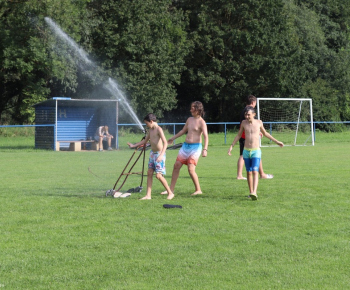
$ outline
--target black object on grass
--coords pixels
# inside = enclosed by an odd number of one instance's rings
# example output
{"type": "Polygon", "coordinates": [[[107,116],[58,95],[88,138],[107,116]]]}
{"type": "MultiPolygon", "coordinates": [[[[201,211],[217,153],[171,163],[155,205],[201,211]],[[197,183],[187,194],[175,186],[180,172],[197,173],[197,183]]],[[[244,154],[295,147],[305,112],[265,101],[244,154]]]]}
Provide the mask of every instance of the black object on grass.
{"type": "Polygon", "coordinates": [[[180,205],[164,204],[163,207],[166,208],[182,208],[182,206],[180,205]]]}

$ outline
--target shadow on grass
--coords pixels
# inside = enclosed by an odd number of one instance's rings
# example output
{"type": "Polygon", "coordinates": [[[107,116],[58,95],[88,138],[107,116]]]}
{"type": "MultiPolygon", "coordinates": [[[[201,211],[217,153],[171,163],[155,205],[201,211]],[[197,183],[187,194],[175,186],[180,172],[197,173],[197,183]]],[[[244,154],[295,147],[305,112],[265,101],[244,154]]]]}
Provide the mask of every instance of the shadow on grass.
{"type": "MultiPolygon", "coordinates": [[[[213,199],[218,200],[216,199],[229,200],[251,200],[248,198],[248,194],[244,194],[240,193],[225,195],[220,195],[214,194],[216,195],[206,194],[204,192],[204,194],[193,196],[189,195],[188,197],[192,198],[201,199],[213,199]]],[[[184,197],[186,196],[182,196],[180,197],[184,197]]]]}
{"type": "Polygon", "coordinates": [[[48,192],[48,190],[37,191],[33,192],[26,193],[26,195],[38,196],[53,197],[77,198],[105,198],[105,191],[101,192],[101,190],[100,189],[95,191],[91,190],[90,190],[86,193],[73,193],[75,192],[69,193],[72,190],[66,190],[63,188],[51,188],[48,192]],[[52,193],[49,191],[55,192],[59,191],[57,192],[59,193],[52,193]]]}
{"type": "MultiPolygon", "coordinates": [[[[34,146],[18,145],[16,146],[2,146],[1,145],[0,150],[34,150],[32,151],[37,150],[34,146]]],[[[40,150],[42,150],[41,148],[40,150]]]]}
{"type": "Polygon", "coordinates": [[[105,194],[98,195],[94,194],[49,194],[51,193],[47,194],[33,193],[29,195],[39,196],[54,197],[77,198],[82,198],[80,199],[87,198],[106,198],[105,194]]]}

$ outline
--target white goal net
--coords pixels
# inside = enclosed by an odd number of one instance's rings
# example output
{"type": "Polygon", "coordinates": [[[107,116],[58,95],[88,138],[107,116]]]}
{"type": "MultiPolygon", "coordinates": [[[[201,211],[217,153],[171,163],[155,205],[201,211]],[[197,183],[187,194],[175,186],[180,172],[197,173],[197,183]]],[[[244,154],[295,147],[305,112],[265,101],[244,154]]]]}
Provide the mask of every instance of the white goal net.
{"type": "MultiPolygon", "coordinates": [[[[287,146],[299,146],[314,145],[314,132],[312,108],[312,99],[282,98],[257,98],[257,117],[263,122],[265,130],[278,140],[283,142],[287,146]]],[[[272,146],[277,146],[276,144],[267,138],[263,137],[261,140],[261,147],[272,146]]]]}

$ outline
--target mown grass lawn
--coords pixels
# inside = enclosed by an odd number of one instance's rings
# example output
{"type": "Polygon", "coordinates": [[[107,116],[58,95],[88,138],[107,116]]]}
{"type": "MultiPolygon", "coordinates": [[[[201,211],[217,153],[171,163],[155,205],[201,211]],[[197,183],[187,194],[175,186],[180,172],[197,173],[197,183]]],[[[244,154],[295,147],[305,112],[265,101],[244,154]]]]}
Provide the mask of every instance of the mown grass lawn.
{"type": "MultiPolygon", "coordinates": [[[[134,194],[124,199],[105,198],[104,192],[112,187],[133,151],[125,147],[125,140],[135,142],[140,140],[139,136],[121,137],[121,150],[110,152],[57,152],[32,149],[28,138],[14,141],[0,136],[0,289],[235,289],[347,289],[350,283],[347,267],[350,263],[349,172],[349,133],[324,134],[318,132],[315,147],[262,148],[265,172],[275,174],[274,180],[260,180],[258,190],[259,200],[254,202],[247,199],[248,189],[246,182],[235,179],[238,148],[234,148],[234,156],[228,157],[223,135],[212,134],[207,158],[200,158],[197,170],[204,195],[191,197],[194,187],[184,166],[181,173],[172,202],[159,194],[163,189],[160,183],[154,178],[152,201],[139,201],[145,192],[134,194]],[[183,209],[163,209],[164,203],[181,204],[183,209]],[[89,167],[98,177],[88,171],[89,167]]],[[[172,169],[178,150],[167,150],[167,179],[170,183],[172,169]]],[[[123,189],[139,186],[140,176],[131,176],[123,189]]],[[[230,143],[234,137],[232,133],[227,139],[230,143]]]]}

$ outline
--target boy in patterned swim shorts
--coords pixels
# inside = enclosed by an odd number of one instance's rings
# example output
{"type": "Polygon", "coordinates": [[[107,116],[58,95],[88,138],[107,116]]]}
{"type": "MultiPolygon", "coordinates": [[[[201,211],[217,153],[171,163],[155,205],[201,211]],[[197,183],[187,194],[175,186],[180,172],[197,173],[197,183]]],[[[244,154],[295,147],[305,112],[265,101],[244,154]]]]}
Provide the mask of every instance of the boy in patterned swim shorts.
{"type": "Polygon", "coordinates": [[[243,157],[247,173],[248,186],[250,191],[250,196],[252,200],[257,200],[257,191],[259,176],[259,166],[261,158],[261,150],[259,144],[259,134],[260,132],[265,136],[277,144],[281,147],[285,145],[274,138],[264,129],[262,121],[254,118],[256,114],[253,106],[247,106],[245,110],[245,120],[242,121],[240,129],[237,135],[234,139],[228,151],[228,155],[230,155],[233,148],[236,143],[241,137],[243,132],[245,132],[245,143],[243,153],[243,157]]]}
{"type": "MultiPolygon", "coordinates": [[[[195,171],[198,160],[200,156],[205,157],[207,156],[207,151],[209,139],[208,138],[207,125],[203,118],[204,114],[204,109],[202,103],[198,101],[194,101],[196,102],[191,103],[191,107],[190,111],[193,117],[188,118],[185,125],[181,131],[168,140],[168,144],[172,144],[175,139],[187,133],[185,141],[182,146],[179,152],[174,166],[170,188],[173,193],[182,165],[187,165],[190,176],[195,186],[195,191],[192,195],[202,194],[201,188],[199,182],[198,177],[195,171]],[[204,138],[204,147],[202,150],[202,134],[204,138]]],[[[167,194],[167,192],[165,191],[160,194],[167,194]]]]}
{"type": "Polygon", "coordinates": [[[144,120],[147,126],[150,129],[145,139],[135,144],[127,143],[131,149],[142,145],[146,145],[148,141],[150,141],[151,147],[150,155],[148,164],[147,181],[147,189],[146,196],[140,199],[145,200],[151,199],[151,194],[153,178],[153,173],[156,172],[156,177],[162,184],[167,191],[168,195],[167,199],[172,199],[174,196],[173,192],[170,189],[166,180],[164,176],[166,172],[165,169],[165,164],[166,156],[165,152],[167,147],[167,141],[164,135],[162,128],[158,126],[155,115],[151,113],[144,118],[144,120]]]}

